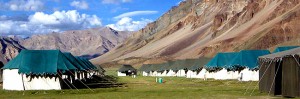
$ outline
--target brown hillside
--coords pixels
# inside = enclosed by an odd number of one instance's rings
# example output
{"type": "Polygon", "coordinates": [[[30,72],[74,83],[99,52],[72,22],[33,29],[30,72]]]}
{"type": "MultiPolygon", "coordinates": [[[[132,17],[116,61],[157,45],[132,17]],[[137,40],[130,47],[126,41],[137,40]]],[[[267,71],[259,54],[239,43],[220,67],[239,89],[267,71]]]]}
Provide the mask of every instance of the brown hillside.
{"type": "Polygon", "coordinates": [[[92,60],[93,63],[98,64],[106,63],[114,61],[124,61],[124,59],[129,59],[133,57],[138,57],[142,59],[151,59],[155,58],[157,60],[196,58],[202,56],[206,56],[211,57],[218,52],[231,51],[238,51],[244,49],[271,49],[277,46],[288,45],[300,45],[299,41],[300,37],[299,29],[300,23],[300,0],[187,0],[178,6],[173,8],[163,15],[156,21],[149,24],[144,28],[135,33],[123,43],[105,54],[92,60]]]}

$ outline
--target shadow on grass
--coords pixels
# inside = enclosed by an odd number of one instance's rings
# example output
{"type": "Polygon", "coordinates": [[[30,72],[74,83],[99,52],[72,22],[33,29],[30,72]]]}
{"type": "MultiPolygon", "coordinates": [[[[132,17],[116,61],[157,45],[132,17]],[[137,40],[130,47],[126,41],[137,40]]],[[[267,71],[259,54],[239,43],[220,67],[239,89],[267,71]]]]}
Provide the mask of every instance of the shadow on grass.
{"type": "Polygon", "coordinates": [[[79,80],[75,80],[72,84],[68,83],[68,85],[64,83],[62,85],[62,89],[80,89],[97,88],[109,88],[120,87],[124,87],[124,84],[126,83],[118,83],[118,78],[114,76],[107,75],[105,76],[101,76],[93,75],[91,78],[79,80]],[[74,85],[75,86],[70,86],[70,85],[74,85]]]}

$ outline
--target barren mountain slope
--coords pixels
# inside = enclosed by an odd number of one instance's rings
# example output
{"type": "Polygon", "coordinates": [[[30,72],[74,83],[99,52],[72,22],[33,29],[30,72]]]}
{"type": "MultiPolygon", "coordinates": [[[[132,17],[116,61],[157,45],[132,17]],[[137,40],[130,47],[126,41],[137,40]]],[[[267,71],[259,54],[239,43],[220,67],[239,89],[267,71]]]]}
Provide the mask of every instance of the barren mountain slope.
{"type": "Polygon", "coordinates": [[[0,47],[1,51],[0,56],[0,61],[3,63],[7,63],[7,61],[8,61],[15,57],[21,50],[22,49],[24,49],[17,41],[11,38],[7,37],[0,37],[0,47]]]}
{"type": "Polygon", "coordinates": [[[300,0],[187,0],[181,3],[178,7],[174,7],[162,16],[156,21],[147,25],[146,27],[135,33],[122,44],[113,49],[107,53],[99,57],[91,60],[94,64],[99,64],[126,59],[134,57],[139,58],[152,58],[159,59],[163,57],[163,59],[177,59],[196,58],[202,56],[206,56],[211,57],[218,52],[231,51],[238,51],[244,49],[264,49],[273,48],[279,45],[299,45],[300,35],[298,26],[300,25],[300,0]]]}
{"type": "Polygon", "coordinates": [[[70,52],[75,55],[81,55],[93,57],[98,56],[107,52],[121,42],[130,35],[130,32],[119,32],[107,27],[103,27],[101,28],[97,28],[85,30],[68,31],[61,33],[53,33],[42,35],[34,35],[31,37],[22,41],[21,40],[21,44],[26,48],[29,49],[61,49],[59,50],[70,52]]]}

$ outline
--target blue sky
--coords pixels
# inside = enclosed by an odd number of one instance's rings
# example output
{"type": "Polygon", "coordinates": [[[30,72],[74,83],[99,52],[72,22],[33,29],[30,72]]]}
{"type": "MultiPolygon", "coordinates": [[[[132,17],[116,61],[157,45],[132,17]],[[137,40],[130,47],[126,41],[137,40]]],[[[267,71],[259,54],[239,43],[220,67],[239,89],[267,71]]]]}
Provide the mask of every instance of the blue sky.
{"type": "Polygon", "coordinates": [[[109,26],[117,30],[124,31],[122,30],[134,31],[138,30],[146,25],[147,23],[155,21],[155,20],[167,11],[173,6],[177,6],[181,0],[0,0],[0,33],[6,35],[26,35],[46,33],[53,32],[60,32],[68,30],[77,30],[97,27],[104,26],[109,26]]]}

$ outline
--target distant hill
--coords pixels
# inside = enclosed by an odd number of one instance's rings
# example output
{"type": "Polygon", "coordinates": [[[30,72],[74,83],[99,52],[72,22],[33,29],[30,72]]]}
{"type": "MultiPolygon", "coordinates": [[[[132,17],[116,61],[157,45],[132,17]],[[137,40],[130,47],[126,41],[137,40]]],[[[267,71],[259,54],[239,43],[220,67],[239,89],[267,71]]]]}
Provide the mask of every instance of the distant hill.
{"type": "Polygon", "coordinates": [[[179,6],[174,7],[167,12],[158,19],[132,35],[121,44],[103,55],[102,56],[92,59],[93,64],[101,64],[116,61],[130,64],[142,60],[141,62],[161,61],[175,59],[197,58],[202,56],[213,57],[217,52],[238,51],[245,49],[271,49],[277,46],[284,45],[300,45],[300,1],[298,0],[187,0],[180,3],[179,6]]]}
{"type": "Polygon", "coordinates": [[[75,55],[79,56],[83,56],[88,58],[92,58],[103,54],[107,52],[111,49],[113,48],[120,43],[131,34],[131,32],[127,32],[117,31],[112,29],[108,27],[102,27],[100,28],[96,28],[84,30],[76,30],[68,31],[61,33],[54,33],[44,34],[34,35],[26,39],[22,40],[20,40],[20,44],[24,46],[25,48],[30,49],[40,50],[55,49],[59,49],[62,51],[70,52],[75,55]]]}

